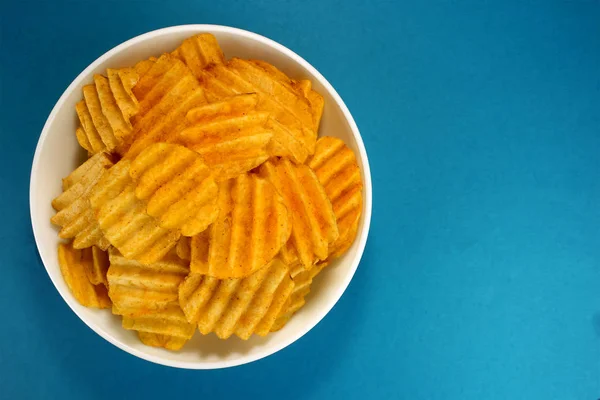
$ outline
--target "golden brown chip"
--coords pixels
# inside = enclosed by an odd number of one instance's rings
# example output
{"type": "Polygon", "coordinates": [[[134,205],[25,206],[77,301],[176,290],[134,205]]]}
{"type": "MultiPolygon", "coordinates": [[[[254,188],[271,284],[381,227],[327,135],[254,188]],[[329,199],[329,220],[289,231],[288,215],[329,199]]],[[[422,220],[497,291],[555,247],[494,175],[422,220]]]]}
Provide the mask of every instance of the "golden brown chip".
{"type": "Polygon", "coordinates": [[[110,89],[114,97],[114,99],[129,130],[132,129],[130,118],[138,113],[139,102],[132,92],[133,87],[139,78],[139,76],[133,68],[113,69],[108,68],[107,72],[110,89]]]}
{"type": "Polygon", "coordinates": [[[246,341],[253,333],[262,336],[268,334],[294,288],[294,284],[289,276],[288,267],[276,258],[268,265],[262,268],[245,278],[219,280],[219,279],[200,274],[190,274],[179,288],[180,304],[189,322],[197,323],[201,334],[207,334],[214,331],[220,339],[225,339],[234,334],[246,341]]]}
{"type": "Polygon", "coordinates": [[[109,157],[104,153],[98,153],[89,159],[63,180],[63,188],[64,192],[52,201],[52,206],[59,212],[51,218],[51,222],[61,227],[59,237],[67,239],[74,238],[73,247],[77,249],[86,248],[96,244],[103,249],[107,248],[109,244],[103,236],[93,212],[89,200],[91,190],[113,164],[109,157]]]}
{"type": "Polygon", "coordinates": [[[190,110],[186,116],[191,125],[179,134],[180,141],[188,147],[202,155],[205,161],[212,169],[216,180],[221,181],[235,177],[256,167],[268,159],[267,147],[273,135],[266,127],[269,113],[255,111],[258,99],[256,94],[247,94],[229,98],[190,110]]]}
{"type": "Polygon", "coordinates": [[[179,305],[178,298],[178,288],[190,271],[188,264],[171,252],[165,258],[158,262],[146,265],[125,258],[112,248],[109,252],[110,265],[107,275],[109,286],[109,295],[113,303],[113,313],[123,317],[123,328],[138,331],[141,339],[145,344],[177,350],[194,335],[195,328],[193,324],[188,323],[179,305]]]}
{"type": "Polygon", "coordinates": [[[186,39],[183,42],[172,54],[182,60],[192,71],[196,77],[200,77],[204,68],[212,64],[224,64],[224,55],[215,37],[209,33],[201,33],[186,39]]]}
{"type": "Polygon", "coordinates": [[[108,288],[108,283],[106,277],[109,265],[108,253],[96,246],[92,246],[91,248],[87,248],[83,250],[86,259],[91,261],[86,263],[86,271],[89,281],[94,285],[102,284],[108,288]]]}
{"type": "Polygon", "coordinates": [[[339,231],[339,237],[330,247],[329,251],[333,257],[337,257],[347,250],[355,239],[362,210],[362,183],[360,170],[354,153],[340,139],[332,137],[323,137],[318,140],[314,156],[308,161],[308,165],[314,170],[326,193],[332,203],[339,231]]]}
{"type": "Polygon", "coordinates": [[[289,321],[293,314],[299,310],[306,302],[305,298],[310,292],[310,288],[314,279],[328,264],[328,262],[322,262],[317,264],[309,270],[303,270],[295,269],[296,273],[295,274],[293,269],[290,270],[291,278],[294,283],[294,289],[291,294],[289,300],[282,309],[271,329],[271,331],[276,331],[280,329],[289,321]]]}
{"type": "Polygon", "coordinates": [[[126,158],[133,159],[149,145],[160,142],[172,142],[176,139],[179,132],[190,124],[185,117],[188,111],[206,103],[204,92],[191,72],[180,60],[169,55],[163,55],[154,63],[133,89],[133,93],[140,102],[139,111],[132,120],[134,128],[134,141],[126,154],[126,158]]]}
{"type": "Polygon", "coordinates": [[[183,236],[182,236],[178,242],[175,248],[175,249],[177,256],[184,260],[189,261],[191,260],[191,238],[183,236]]]}
{"type": "Polygon", "coordinates": [[[292,215],[292,231],[290,239],[281,253],[283,261],[291,265],[295,263],[297,256],[306,269],[310,269],[316,262],[327,258],[329,245],[336,241],[339,235],[333,208],[323,187],[319,182],[314,172],[308,166],[292,164],[287,158],[276,161],[269,160],[260,167],[260,175],[274,184],[278,191],[283,197],[285,204],[292,215]]]}
{"type": "Polygon", "coordinates": [[[100,308],[111,308],[111,302],[108,296],[106,287],[103,284],[95,285],[91,283],[86,272],[88,268],[86,265],[93,262],[91,258],[91,252],[86,252],[75,249],[69,244],[60,243],[58,247],[58,259],[61,272],[65,281],[71,292],[78,302],[85,307],[100,308]]]}
{"type": "Polygon", "coordinates": [[[256,110],[267,112],[271,115],[267,126],[273,133],[273,139],[269,145],[270,156],[287,156],[300,163],[305,161],[308,155],[314,151],[316,136],[309,102],[297,90],[288,91],[287,86],[283,85],[259,68],[243,60],[232,59],[228,65],[217,64],[207,67],[199,78],[202,86],[207,93],[207,97],[212,101],[220,100],[237,94],[256,93],[259,98],[256,110]]]}
{"type": "Polygon", "coordinates": [[[135,197],[135,189],[136,185],[129,175],[130,165],[129,160],[121,160],[110,169],[98,182],[90,194],[90,201],[98,221],[99,225],[107,240],[127,258],[137,260],[144,264],[150,264],[158,261],[174,247],[179,239],[180,233],[175,230],[163,229],[155,218],[146,214],[146,204],[135,197]]]}
{"type": "Polygon", "coordinates": [[[147,203],[146,212],[157,219],[162,228],[174,230],[180,230],[184,236],[193,236],[205,230],[217,217],[218,209],[216,205],[218,189],[211,171],[198,153],[179,145],[163,143],[158,143],[148,147],[131,162],[130,175],[136,184],[135,193],[138,199],[142,200],[147,203]]]}
{"type": "Polygon", "coordinates": [[[192,237],[191,254],[191,272],[203,274],[218,278],[238,278],[247,276],[268,264],[288,240],[290,233],[290,216],[280,195],[271,183],[253,174],[245,174],[233,179],[219,184],[219,196],[218,201],[219,215],[208,231],[209,241],[208,256],[205,250],[206,235],[192,237]]]}

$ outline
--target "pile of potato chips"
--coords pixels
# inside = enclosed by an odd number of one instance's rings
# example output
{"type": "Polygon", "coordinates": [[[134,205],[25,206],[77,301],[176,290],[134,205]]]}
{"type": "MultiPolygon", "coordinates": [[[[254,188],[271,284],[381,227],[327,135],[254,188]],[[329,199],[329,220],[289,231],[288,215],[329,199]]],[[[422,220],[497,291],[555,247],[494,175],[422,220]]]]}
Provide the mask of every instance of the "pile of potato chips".
{"type": "Polygon", "coordinates": [[[84,307],[111,308],[114,314],[122,316],[123,328],[137,331],[144,344],[178,350],[199,330],[201,334],[215,333],[222,340],[234,335],[246,340],[253,334],[264,336],[281,328],[304,303],[314,277],[334,259],[344,253],[355,239],[362,208],[362,180],[355,154],[338,138],[317,135],[325,101],[308,80],[294,80],[264,61],[233,58],[226,61],[214,35],[200,34],[186,39],[176,50],[122,69],[109,69],[83,88],[83,98],[75,108],[81,125],[75,132],[79,144],[90,154],[87,160],[62,181],[63,192],[51,202],[57,212],[51,221],[60,227],[59,237],[69,240],[59,245],[58,254],[62,274],[73,295],[84,307]]]}

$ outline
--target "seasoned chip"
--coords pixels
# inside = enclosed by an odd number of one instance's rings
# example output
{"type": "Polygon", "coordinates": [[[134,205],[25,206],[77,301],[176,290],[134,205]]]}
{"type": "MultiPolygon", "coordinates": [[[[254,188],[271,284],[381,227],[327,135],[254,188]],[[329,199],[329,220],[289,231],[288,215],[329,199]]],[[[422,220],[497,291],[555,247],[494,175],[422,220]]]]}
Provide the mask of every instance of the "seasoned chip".
{"type": "Polygon", "coordinates": [[[295,257],[297,256],[306,269],[310,269],[316,262],[327,258],[329,245],[335,241],[339,235],[334,213],[331,203],[313,171],[308,166],[292,164],[288,159],[282,159],[278,161],[268,161],[261,166],[259,171],[261,176],[272,182],[284,199],[285,204],[292,215],[292,231],[290,239],[282,251],[282,260],[290,265],[296,262],[295,257]]]}
{"type": "Polygon", "coordinates": [[[360,171],[354,153],[340,139],[332,137],[323,137],[318,140],[314,156],[308,161],[308,165],[314,170],[333,206],[339,231],[339,237],[331,246],[329,251],[333,257],[337,257],[347,250],[355,239],[362,210],[362,183],[360,171]]]}
{"type": "Polygon", "coordinates": [[[219,184],[219,196],[218,201],[219,213],[216,220],[209,229],[209,243],[208,258],[205,262],[205,252],[199,250],[204,236],[192,238],[191,268],[193,272],[204,274],[218,278],[238,278],[247,276],[269,263],[286,242],[290,234],[290,216],[281,197],[271,183],[253,174],[245,174],[233,179],[219,184]]]}
{"type": "Polygon", "coordinates": [[[58,247],[58,259],[61,272],[65,281],[71,292],[78,302],[85,307],[100,308],[110,308],[111,302],[108,296],[106,287],[102,284],[94,285],[88,278],[87,272],[88,268],[87,264],[93,263],[91,251],[73,249],[72,245],[60,243],[58,247]]]}
{"type": "Polygon", "coordinates": [[[267,126],[273,133],[273,139],[269,145],[270,155],[291,157],[296,162],[304,162],[309,154],[313,152],[316,139],[310,104],[297,90],[288,91],[287,86],[282,85],[259,68],[243,60],[232,59],[228,65],[217,64],[207,67],[199,79],[210,100],[215,101],[238,94],[255,93],[259,96],[257,111],[269,112],[270,116],[267,126]]]}
{"type": "Polygon", "coordinates": [[[136,198],[135,193],[136,184],[129,175],[130,165],[129,160],[121,160],[110,169],[98,182],[90,195],[90,201],[98,221],[99,225],[107,240],[127,258],[137,260],[144,264],[150,264],[158,261],[174,247],[179,239],[180,233],[175,230],[163,229],[155,218],[146,214],[146,206],[144,202],[136,198]]]}
{"type": "Polygon", "coordinates": [[[175,248],[175,249],[177,256],[184,260],[189,261],[191,260],[191,238],[183,236],[182,236],[178,242],[175,248]]]}
{"type": "Polygon", "coordinates": [[[91,260],[91,262],[86,263],[86,271],[89,281],[94,285],[102,284],[108,288],[108,283],[106,277],[109,265],[108,253],[96,246],[91,246],[93,247],[84,249],[83,251],[87,259],[91,260]],[[87,254],[91,253],[91,255],[87,254]]]}
{"type": "Polygon", "coordinates": [[[262,336],[268,334],[294,288],[294,284],[289,276],[288,267],[276,258],[268,265],[262,268],[245,278],[220,280],[216,278],[194,273],[189,275],[179,289],[180,304],[188,320],[193,323],[197,323],[201,334],[207,334],[214,331],[220,339],[225,339],[234,334],[246,341],[253,333],[262,336]]]}
{"type": "Polygon", "coordinates": [[[157,143],[147,148],[131,162],[130,175],[136,184],[135,193],[137,198],[147,203],[146,211],[149,215],[158,219],[160,226],[166,229],[179,230],[185,236],[193,236],[205,230],[216,218],[218,211],[216,204],[218,189],[210,170],[199,154],[182,146],[164,143],[157,143]]]}
{"type": "Polygon", "coordinates": [[[125,157],[130,159],[134,158],[147,147],[153,143],[164,142],[171,142],[178,137],[177,134],[189,124],[185,117],[188,111],[206,103],[204,92],[190,70],[178,59],[169,55],[162,55],[150,68],[133,89],[133,93],[140,102],[139,111],[132,120],[134,128],[134,140],[125,157]]]}
{"type": "Polygon", "coordinates": [[[294,313],[298,311],[306,302],[305,298],[310,292],[310,288],[314,279],[328,264],[328,262],[320,262],[309,270],[303,270],[299,273],[297,268],[295,274],[293,269],[290,270],[291,278],[294,283],[294,288],[287,303],[282,309],[271,329],[271,331],[276,331],[282,328],[287,323],[294,313]]]}
{"type": "Polygon", "coordinates": [[[93,245],[97,245],[105,250],[109,245],[102,233],[92,210],[89,200],[90,191],[113,164],[109,157],[104,153],[98,153],[89,159],[63,180],[63,188],[64,192],[52,201],[53,207],[59,212],[51,218],[51,222],[62,227],[58,236],[67,239],[74,238],[73,247],[77,249],[87,248],[93,245]]]}
{"type": "Polygon", "coordinates": [[[192,71],[196,77],[200,77],[204,68],[212,64],[224,64],[224,55],[215,37],[209,33],[201,33],[186,39],[183,42],[172,54],[182,60],[192,71]]]}
{"type": "Polygon", "coordinates": [[[107,276],[109,287],[109,295],[113,303],[113,313],[123,317],[123,328],[138,331],[141,339],[145,344],[176,350],[192,337],[196,327],[188,322],[178,303],[178,288],[190,271],[188,264],[171,252],[161,261],[146,265],[125,258],[112,248],[109,252],[110,264],[107,276]]]}
{"type": "Polygon", "coordinates": [[[269,113],[255,111],[258,99],[256,94],[247,94],[237,96],[190,110],[186,116],[191,125],[179,134],[181,142],[191,149],[202,155],[205,161],[212,169],[217,180],[221,181],[235,177],[256,167],[268,159],[267,146],[273,136],[272,132],[266,128],[269,113]]]}

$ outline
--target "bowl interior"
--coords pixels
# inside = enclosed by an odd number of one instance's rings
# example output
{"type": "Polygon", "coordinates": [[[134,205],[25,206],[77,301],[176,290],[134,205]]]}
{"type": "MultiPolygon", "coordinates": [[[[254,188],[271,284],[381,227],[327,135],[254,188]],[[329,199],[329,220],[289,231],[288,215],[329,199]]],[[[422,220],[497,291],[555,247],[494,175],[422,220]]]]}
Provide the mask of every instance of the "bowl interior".
{"type": "Polygon", "coordinates": [[[169,28],[152,32],[133,39],[108,52],[87,68],[67,89],[55,107],[47,122],[39,142],[32,169],[30,193],[32,222],[39,253],[51,279],[67,303],[84,322],[108,341],[133,354],[154,362],[183,368],[216,368],[236,365],[255,360],[271,354],[293,342],[313,327],[333,306],[347,286],[362,255],[369,223],[371,186],[367,160],[361,138],[353,132],[354,123],[336,93],[318,72],[292,52],[273,42],[260,36],[232,28],[196,25],[169,28]],[[49,222],[55,211],[51,208],[51,200],[61,193],[61,179],[66,176],[85,159],[85,154],[79,146],[74,135],[78,122],[74,106],[82,97],[81,87],[92,82],[93,73],[103,73],[106,69],[133,65],[137,61],[175,49],[182,40],[198,32],[211,32],[216,36],[228,58],[233,56],[262,59],[275,65],[293,78],[309,78],[315,89],[325,97],[325,108],[320,129],[320,135],[336,136],[344,140],[356,153],[365,184],[364,197],[364,209],[357,239],[349,251],[317,277],[306,304],[290,321],[285,328],[264,338],[254,336],[247,341],[236,338],[221,341],[213,334],[205,336],[198,333],[180,352],[172,352],[143,345],[135,333],[121,328],[120,317],[114,316],[107,310],[96,310],[83,307],[73,298],[61,275],[57,260],[58,229],[49,222]]]}

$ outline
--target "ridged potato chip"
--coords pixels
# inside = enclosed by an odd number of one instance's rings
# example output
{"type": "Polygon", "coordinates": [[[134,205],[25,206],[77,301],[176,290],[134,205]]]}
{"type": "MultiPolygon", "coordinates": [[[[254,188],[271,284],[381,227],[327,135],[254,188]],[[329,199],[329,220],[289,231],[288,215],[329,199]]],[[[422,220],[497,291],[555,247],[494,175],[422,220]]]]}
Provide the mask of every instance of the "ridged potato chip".
{"type": "Polygon", "coordinates": [[[203,274],[218,278],[239,278],[247,276],[266,265],[272,260],[289,238],[291,221],[290,216],[281,196],[270,182],[253,174],[245,174],[219,184],[219,194],[218,201],[219,213],[216,220],[208,230],[208,254],[206,250],[206,234],[192,237],[191,252],[191,272],[203,274]]]}
{"type": "Polygon", "coordinates": [[[272,131],[266,128],[269,114],[265,112],[256,112],[256,107],[259,97],[255,94],[246,94],[228,98],[190,110],[186,116],[191,126],[180,132],[179,139],[184,145],[202,155],[205,161],[211,168],[217,181],[221,181],[236,177],[256,167],[269,158],[267,147],[273,135],[272,131]]]}
{"type": "Polygon", "coordinates": [[[289,275],[289,268],[279,260],[275,259],[268,265],[262,268],[245,278],[231,279],[219,279],[200,274],[193,273],[189,275],[179,289],[180,304],[189,322],[198,323],[198,328],[203,335],[213,332],[221,339],[225,339],[234,334],[246,341],[253,333],[262,336],[268,334],[293,290],[294,284],[289,275]]]}
{"type": "Polygon", "coordinates": [[[272,131],[274,136],[269,145],[270,156],[287,156],[300,163],[304,162],[308,156],[313,153],[316,140],[316,135],[310,102],[298,91],[281,84],[278,80],[273,78],[262,69],[247,61],[233,58],[227,65],[218,64],[207,67],[199,78],[201,84],[207,93],[208,100],[215,101],[238,94],[255,93],[259,96],[257,111],[269,112],[270,116],[267,126],[272,131]]]}
{"type": "Polygon", "coordinates": [[[180,349],[186,341],[192,337],[195,331],[195,325],[189,323],[179,305],[178,296],[179,287],[189,272],[188,263],[171,253],[158,262],[146,265],[126,258],[121,255],[115,250],[111,249],[109,253],[110,265],[107,275],[109,286],[109,295],[113,303],[113,313],[123,317],[122,325],[126,329],[138,331],[140,338],[145,344],[175,350],[180,349]]]}
{"type": "Polygon", "coordinates": [[[107,240],[127,258],[136,260],[144,264],[149,264],[157,262],[169,252],[176,244],[180,237],[180,231],[162,228],[156,219],[146,213],[146,204],[135,196],[136,185],[129,175],[131,161],[123,159],[112,167],[98,182],[90,194],[90,201],[98,221],[99,225],[107,240]]]}
{"type": "Polygon", "coordinates": [[[306,301],[306,297],[310,292],[310,288],[314,279],[328,264],[328,262],[320,262],[309,270],[303,270],[295,269],[296,273],[294,273],[294,269],[290,269],[291,278],[294,283],[294,288],[286,305],[282,309],[276,320],[271,328],[271,331],[275,331],[279,330],[289,321],[293,314],[305,305],[306,301]]]}
{"type": "Polygon", "coordinates": [[[133,159],[149,145],[160,142],[172,142],[176,139],[179,132],[190,124],[185,117],[188,111],[196,107],[206,104],[204,92],[188,67],[179,58],[166,54],[158,58],[133,89],[133,93],[140,103],[139,111],[132,120],[134,129],[133,142],[125,156],[129,159],[133,159]]]}
{"type": "Polygon", "coordinates": [[[63,179],[63,188],[64,192],[52,201],[52,206],[59,212],[51,218],[51,222],[61,227],[59,237],[67,239],[74,238],[73,247],[77,249],[85,248],[97,245],[103,249],[107,249],[109,245],[102,233],[92,210],[89,198],[90,191],[113,164],[106,153],[97,153],[80,166],[67,177],[63,179]]]}
{"type": "Polygon", "coordinates": [[[196,77],[201,77],[203,69],[212,64],[224,64],[224,55],[214,35],[207,33],[201,33],[184,40],[182,44],[171,54],[184,62],[196,77]]]}
{"type": "Polygon", "coordinates": [[[218,209],[216,204],[218,189],[211,171],[199,154],[180,145],[161,143],[157,143],[148,147],[137,156],[131,163],[129,174],[136,184],[135,191],[136,197],[147,204],[146,212],[157,219],[162,228],[174,230],[180,230],[183,236],[193,236],[205,230],[217,217],[218,209]]]}
{"type": "Polygon", "coordinates": [[[71,292],[78,302],[85,307],[100,308],[111,308],[111,301],[108,296],[107,289],[103,284],[93,284],[88,277],[89,264],[93,263],[91,251],[79,250],[75,249],[69,244],[60,243],[58,247],[58,259],[61,272],[65,281],[71,292]]]}
{"type": "Polygon", "coordinates": [[[332,137],[322,137],[317,142],[315,154],[307,163],[315,172],[333,206],[339,231],[339,237],[330,247],[329,253],[334,257],[341,255],[350,247],[356,237],[358,225],[362,210],[362,183],[360,170],[354,153],[340,139],[332,137]]]}
{"type": "Polygon", "coordinates": [[[290,239],[282,251],[281,255],[284,262],[292,266],[298,258],[305,269],[309,269],[320,260],[325,260],[329,253],[329,245],[335,242],[339,235],[333,207],[323,187],[315,174],[307,165],[295,165],[285,158],[277,161],[270,160],[260,166],[259,172],[261,176],[272,182],[282,196],[286,205],[292,216],[292,231],[290,239]]]}

